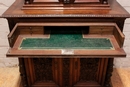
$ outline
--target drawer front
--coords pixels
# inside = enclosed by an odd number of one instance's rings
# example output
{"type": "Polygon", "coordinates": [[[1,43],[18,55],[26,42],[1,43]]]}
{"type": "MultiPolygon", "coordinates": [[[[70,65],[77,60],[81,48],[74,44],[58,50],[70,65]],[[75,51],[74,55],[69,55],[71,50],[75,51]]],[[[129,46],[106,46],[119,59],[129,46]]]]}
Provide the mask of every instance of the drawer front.
{"type": "Polygon", "coordinates": [[[19,27],[20,34],[27,34],[28,35],[29,34],[34,35],[39,34],[43,34],[44,33],[43,29],[44,30],[43,28],[45,28],[41,26],[37,27],[33,27],[29,26],[31,27],[27,26],[25,27],[19,27]]]}
{"type": "Polygon", "coordinates": [[[112,35],[113,33],[114,27],[110,26],[104,27],[106,26],[90,26],[89,33],[92,34],[97,34],[108,35],[112,35]]]}

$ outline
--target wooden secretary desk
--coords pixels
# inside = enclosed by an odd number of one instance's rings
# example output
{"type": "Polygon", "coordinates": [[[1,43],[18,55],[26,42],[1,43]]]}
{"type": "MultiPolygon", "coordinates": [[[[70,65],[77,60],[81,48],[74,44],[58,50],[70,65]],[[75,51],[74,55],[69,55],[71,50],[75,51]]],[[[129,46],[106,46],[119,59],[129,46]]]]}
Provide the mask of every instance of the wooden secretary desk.
{"type": "Polygon", "coordinates": [[[19,65],[22,82],[22,87],[111,87],[111,77],[113,69],[113,62],[114,58],[124,57],[127,55],[122,48],[124,41],[125,36],[122,32],[123,30],[124,22],[126,18],[130,17],[127,11],[124,10],[123,7],[118,4],[116,0],[16,0],[14,4],[1,16],[7,19],[8,21],[10,32],[8,36],[10,47],[9,51],[7,53],[7,57],[18,57],[19,61],[19,65]]]}

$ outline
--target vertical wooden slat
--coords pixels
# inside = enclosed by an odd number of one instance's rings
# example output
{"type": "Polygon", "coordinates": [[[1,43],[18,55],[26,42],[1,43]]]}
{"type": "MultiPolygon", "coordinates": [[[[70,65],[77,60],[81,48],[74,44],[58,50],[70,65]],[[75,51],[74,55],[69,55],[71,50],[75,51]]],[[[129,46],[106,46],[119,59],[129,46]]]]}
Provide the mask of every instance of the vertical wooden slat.
{"type": "Polygon", "coordinates": [[[71,58],[70,61],[70,85],[71,87],[76,84],[79,80],[80,74],[80,57],[79,59],[77,58],[71,58]]]}
{"type": "Polygon", "coordinates": [[[78,60],[78,66],[77,69],[78,67],[77,74],[77,81],[79,81],[80,77],[80,58],[78,58],[77,62],[78,60]]]}
{"type": "Polygon", "coordinates": [[[99,59],[98,67],[96,79],[99,84],[100,82],[99,81],[100,75],[100,71],[101,63],[101,59],[99,59]]]}
{"type": "Polygon", "coordinates": [[[57,57],[55,63],[56,75],[56,80],[57,82],[55,83],[59,85],[60,81],[59,83],[59,59],[57,57]]]}
{"type": "Polygon", "coordinates": [[[33,59],[31,59],[32,69],[33,76],[34,80],[35,83],[36,80],[36,76],[34,66],[33,59]]]}
{"type": "Polygon", "coordinates": [[[72,76],[73,82],[72,84],[74,85],[79,81],[80,73],[80,59],[76,58],[73,58],[73,63],[72,61],[73,65],[72,69],[73,67],[72,71],[73,69],[72,73],[73,71],[73,78],[72,76]]]}
{"type": "Polygon", "coordinates": [[[56,59],[53,59],[52,63],[53,69],[53,79],[56,83],[56,72],[55,63],[56,59]]]}
{"type": "Polygon", "coordinates": [[[102,57],[101,61],[100,65],[101,63],[99,74],[98,82],[101,84],[102,76],[103,70],[105,59],[103,58],[102,57]]]}
{"type": "Polygon", "coordinates": [[[55,58],[54,61],[54,71],[55,69],[54,78],[56,83],[58,83],[58,64],[57,66],[58,61],[57,60],[59,59],[55,58]]]}
{"type": "Polygon", "coordinates": [[[25,64],[26,74],[27,76],[28,86],[31,86],[31,82],[29,70],[28,63],[28,58],[25,58],[24,60],[25,64]]]}
{"type": "Polygon", "coordinates": [[[60,71],[58,71],[59,75],[59,86],[62,87],[63,85],[63,79],[62,72],[63,70],[62,69],[63,65],[62,67],[63,61],[62,63],[62,58],[57,59],[59,60],[58,68],[59,66],[58,70],[60,71]]]}
{"type": "Polygon", "coordinates": [[[75,71],[76,71],[75,75],[76,79],[75,84],[77,82],[78,76],[78,60],[79,59],[75,58],[75,71]]]}
{"type": "Polygon", "coordinates": [[[73,72],[72,70],[73,74],[73,78],[72,76],[73,82],[72,84],[74,85],[75,81],[75,63],[74,58],[72,62],[73,66],[73,70],[72,68],[73,72]]]}
{"type": "Polygon", "coordinates": [[[31,82],[32,85],[34,82],[34,76],[32,64],[32,59],[28,58],[26,59],[28,59],[28,63],[29,73],[31,75],[29,75],[31,82]]]}
{"type": "Polygon", "coordinates": [[[73,58],[71,58],[70,61],[70,86],[72,87],[73,83],[73,58]]]}
{"type": "Polygon", "coordinates": [[[106,76],[106,72],[108,63],[108,58],[105,58],[104,66],[103,70],[102,81],[101,85],[103,86],[104,85],[104,81],[106,76]]]}
{"type": "Polygon", "coordinates": [[[52,62],[52,69],[53,79],[55,82],[55,66],[54,65],[55,59],[53,57],[52,62]]]}

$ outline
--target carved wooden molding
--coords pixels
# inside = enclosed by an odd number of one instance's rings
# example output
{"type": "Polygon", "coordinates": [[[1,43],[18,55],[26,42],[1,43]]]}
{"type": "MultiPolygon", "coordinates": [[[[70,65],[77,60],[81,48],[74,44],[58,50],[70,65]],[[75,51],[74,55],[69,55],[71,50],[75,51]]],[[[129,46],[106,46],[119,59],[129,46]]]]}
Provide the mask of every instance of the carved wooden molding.
{"type": "Polygon", "coordinates": [[[26,18],[33,17],[126,17],[126,18],[130,17],[130,14],[127,14],[125,15],[126,14],[122,15],[117,14],[113,15],[97,15],[89,14],[91,15],[85,14],[73,14],[75,15],[71,14],[66,14],[64,15],[60,14],[62,15],[58,14],[54,14],[52,15],[49,14],[45,15],[2,15],[1,18],[16,18],[20,17],[18,18],[22,17],[20,18],[24,17],[28,17],[26,18]]]}

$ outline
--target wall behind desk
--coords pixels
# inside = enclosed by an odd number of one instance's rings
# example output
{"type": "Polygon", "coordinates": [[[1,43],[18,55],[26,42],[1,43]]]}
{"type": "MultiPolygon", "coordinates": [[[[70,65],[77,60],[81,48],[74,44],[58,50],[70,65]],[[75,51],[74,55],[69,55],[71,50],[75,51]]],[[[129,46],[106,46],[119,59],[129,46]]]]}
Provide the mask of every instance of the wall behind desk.
{"type": "MultiPolygon", "coordinates": [[[[8,24],[6,19],[2,18],[0,18],[0,67],[9,67],[18,66],[18,59],[16,58],[7,58],[6,55],[7,52],[9,47],[7,36],[9,32],[8,24]]],[[[12,3],[16,0],[7,0],[9,1],[5,0],[0,0],[0,15],[7,9],[8,9],[11,4],[14,4],[12,3]]]]}
{"type": "MultiPolygon", "coordinates": [[[[115,59],[114,64],[116,67],[130,67],[130,18],[129,18],[127,19],[126,19],[123,32],[125,34],[125,38],[124,47],[123,47],[126,53],[127,53],[127,57],[125,58],[121,58],[115,59]]],[[[127,10],[130,14],[130,5],[129,0],[116,0],[127,10]]]]}
{"type": "MultiPolygon", "coordinates": [[[[8,58],[6,57],[6,53],[8,50],[9,46],[7,36],[9,32],[8,24],[6,19],[0,18],[0,67],[9,67],[18,66],[18,59],[16,58],[8,58]]],[[[124,31],[123,31],[126,37],[125,39],[124,48],[127,54],[127,57],[125,58],[121,58],[115,59],[114,63],[115,67],[130,67],[130,18],[125,21],[124,31]]],[[[7,9],[11,6],[10,5],[16,0],[0,0],[0,15],[7,9]]],[[[117,0],[130,14],[130,4],[129,2],[128,4],[129,0],[117,0]]]]}

